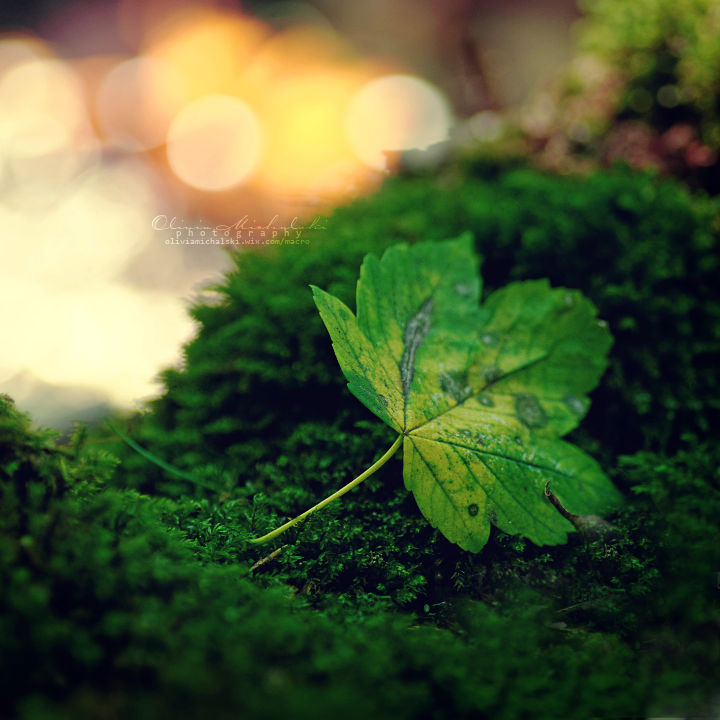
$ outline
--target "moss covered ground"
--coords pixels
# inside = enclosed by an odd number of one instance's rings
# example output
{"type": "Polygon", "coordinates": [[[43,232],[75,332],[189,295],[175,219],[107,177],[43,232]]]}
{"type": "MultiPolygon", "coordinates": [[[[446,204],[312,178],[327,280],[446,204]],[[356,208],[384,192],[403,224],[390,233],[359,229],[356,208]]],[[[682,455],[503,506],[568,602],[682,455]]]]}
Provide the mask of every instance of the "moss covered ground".
{"type": "Polygon", "coordinates": [[[301,244],[237,252],[235,266],[209,297],[190,308],[198,327],[179,367],[163,371],[164,393],[141,413],[112,421],[155,455],[198,478],[198,484],[170,475],[100,428],[66,440],[36,428],[6,397],[0,406],[0,717],[47,718],[611,718],[662,715],[712,717],[720,713],[720,451],[713,437],[720,407],[719,203],[670,182],[620,169],[580,179],[544,175],[528,169],[466,163],[435,175],[391,178],[376,195],[337,210],[301,244]],[[610,363],[585,422],[569,438],[599,459],[627,499],[610,520],[616,532],[599,539],[575,534],[566,546],[542,548],[496,530],[480,555],[463,552],[429,527],[402,486],[399,456],[353,492],[266,547],[247,542],[332,492],[380,456],[394,436],[348,393],[307,285],[312,282],[351,303],[363,254],[403,241],[450,238],[468,229],[475,235],[487,291],[516,279],[548,277],[552,284],[580,289],[595,302],[615,337],[610,363]]]}

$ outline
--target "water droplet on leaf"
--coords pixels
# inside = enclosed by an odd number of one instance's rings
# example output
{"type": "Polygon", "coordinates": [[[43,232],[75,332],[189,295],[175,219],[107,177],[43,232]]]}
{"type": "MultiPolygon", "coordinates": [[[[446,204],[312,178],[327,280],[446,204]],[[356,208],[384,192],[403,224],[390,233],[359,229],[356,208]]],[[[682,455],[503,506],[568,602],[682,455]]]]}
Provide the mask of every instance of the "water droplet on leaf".
{"type": "Polygon", "coordinates": [[[586,403],[580,398],[571,394],[567,394],[563,399],[564,404],[567,406],[570,411],[579,416],[585,415],[586,409],[586,403]]]}
{"type": "Polygon", "coordinates": [[[480,393],[477,397],[478,402],[484,406],[489,407],[494,407],[494,402],[488,394],[484,393],[480,393]]]}
{"type": "Polygon", "coordinates": [[[533,428],[537,428],[544,427],[548,422],[546,413],[535,396],[528,393],[518,393],[515,397],[515,406],[516,412],[520,420],[527,426],[533,428]]]}
{"type": "Polygon", "coordinates": [[[443,392],[452,397],[455,401],[459,403],[465,400],[472,390],[467,383],[465,374],[455,371],[444,372],[444,371],[439,374],[438,381],[443,392]]]}

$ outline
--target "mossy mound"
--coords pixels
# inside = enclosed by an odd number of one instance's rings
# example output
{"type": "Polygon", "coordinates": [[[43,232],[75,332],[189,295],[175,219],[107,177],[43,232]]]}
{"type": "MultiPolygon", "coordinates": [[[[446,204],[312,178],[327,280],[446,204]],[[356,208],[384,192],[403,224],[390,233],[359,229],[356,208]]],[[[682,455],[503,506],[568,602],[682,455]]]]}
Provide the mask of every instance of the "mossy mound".
{"type": "Polygon", "coordinates": [[[720,550],[716,530],[720,509],[719,451],[712,443],[699,441],[717,417],[720,303],[712,289],[717,260],[717,205],[670,183],[623,171],[579,179],[471,168],[469,172],[390,180],[378,195],[337,211],[307,244],[241,254],[215,300],[193,307],[199,334],[186,348],[184,368],[164,372],[165,394],[129,423],[136,441],[203,482],[204,487],[174,477],[127,448],[94,435],[59,447],[51,435],[36,432],[8,400],[0,400],[0,669],[6,685],[0,712],[25,718],[221,717],[570,718],[708,714],[720,684],[720,550]],[[394,436],[348,394],[306,284],[314,282],[351,303],[361,257],[395,242],[450,237],[466,230],[474,232],[488,289],[526,277],[549,277],[553,284],[581,288],[598,306],[616,338],[610,370],[593,398],[593,410],[573,440],[600,458],[629,501],[610,521],[616,530],[602,539],[575,535],[565,547],[539,547],[497,531],[480,555],[464,553],[431,529],[401,486],[400,458],[394,458],[363,485],[266,548],[247,542],[333,491],[381,455],[394,436]],[[111,448],[122,464],[111,474],[115,460],[98,447],[111,448]]]}
{"type": "MultiPolygon", "coordinates": [[[[258,460],[275,458],[281,445],[300,422],[332,422],[343,408],[350,407],[353,420],[370,417],[348,394],[307,284],[314,283],[354,306],[354,286],[363,256],[398,242],[448,238],[469,230],[475,235],[486,292],[513,280],[547,277],[553,285],[581,289],[596,305],[615,337],[611,366],[593,400],[593,408],[583,428],[612,454],[646,449],[675,449],[682,432],[706,432],[720,420],[718,365],[720,304],[715,281],[720,269],[720,202],[692,196],[676,183],[622,170],[581,179],[546,175],[523,169],[501,172],[483,167],[467,172],[450,171],[439,177],[396,178],[388,181],[379,194],[336,211],[327,221],[327,228],[307,234],[310,245],[280,246],[268,252],[241,252],[236,255],[236,267],[217,288],[219,296],[190,310],[198,325],[197,337],[186,346],[183,368],[164,371],[165,395],[150,404],[151,413],[135,427],[136,438],[156,453],[183,468],[196,468],[212,459],[244,477],[258,460]]],[[[130,460],[125,468],[143,490],[164,479],[161,473],[149,473],[147,462],[130,460]]]]}
{"type": "MultiPolygon", "coordinates": [[[[648,452],[624,459],[618,471],[633,491],[611,540],[576,541],[563,548],[537,548],[500,534],[481,556],[469,556],[433,534],[399,498],[389,506],[382,488],[391,482],[394,468],[324,518],[310,521],[297,542],[252,572],[246,540],[256,518],[267,511],[253,507],[248,490],[227,501],[159,498],[103,486],[110,461],[82,447],[57,447],[44,435],[31,432],[26,419],[2,400],[0,427],[13,430],[13,446],[2,445],[2,490],[0,631],[3,716],[26,718],[291,717],[406,718],[571,718],[643,716],[647,713],[705,713],[720,680],[719,612],[715,579],[720,553],[714,532],[720,501],[717,448],[696,445],[669,459],[648,452]]],[[[293,445],[305,459],[320,461],[327,451],[305,443],[317,439],[299,434],[293,445]]],[[[309,493],[286,488],[279,500],[289,504],[309,493]]]]}

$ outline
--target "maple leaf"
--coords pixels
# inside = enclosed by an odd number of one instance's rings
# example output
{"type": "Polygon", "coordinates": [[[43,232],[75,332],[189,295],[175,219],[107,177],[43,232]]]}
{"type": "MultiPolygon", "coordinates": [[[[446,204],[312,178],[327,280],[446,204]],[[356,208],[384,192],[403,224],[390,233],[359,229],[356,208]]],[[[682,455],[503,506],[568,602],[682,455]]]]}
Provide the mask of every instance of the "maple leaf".
{"type": "Polygon", "coordinates": [[[522,534],[537,544],[564,543],[574,526],[545,495],[547,482],[569,515],[600,514],[619,504],[621,497],[594,459],[560,438],[576,426],[589,408],[588,394],[596,385],[606,365],[606,357],[612,340],[605,324],[597,319],[595,307],[577,291],[550,287],[546,279],[517,282],[495,292],[480,306],[481,285],[470,235],[455,240],[390,247],[381,258],[368,254],[363,263],[357,285],[357,316],[338,299],[313,285],[314,297],[349,388],[365,406],[400,434],[392,448],[362,475],[312,509],[259,540],[268,539],[349,490],[383,464],[402,443],[404,481],[426,519],[449,540],[474,553],[486,545],[491,523],[509,533],[522,534]]]}

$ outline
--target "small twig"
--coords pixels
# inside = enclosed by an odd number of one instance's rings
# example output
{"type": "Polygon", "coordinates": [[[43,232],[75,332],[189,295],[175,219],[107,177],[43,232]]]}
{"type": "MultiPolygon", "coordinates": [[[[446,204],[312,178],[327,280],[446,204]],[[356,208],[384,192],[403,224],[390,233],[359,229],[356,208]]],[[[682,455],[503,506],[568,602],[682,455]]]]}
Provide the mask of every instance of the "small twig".
{"type": "Polygon", "coordinates": [[[289,542],[288,544],[283,545],[276,549],[268,555],[260,559],[252,565],[249,572],[251,573],[260,567],[271,561],[277,557],[283,550],[289,546],[289,542]]]}
{"type": "Polygon", "coordinates": [[[554,494],[550,488],[550,481],[548,480],[545,485],[545,494],[553,505],[563,517],[570,521],[577,531],[589,540],[600,539],[609,539],[619,537],[619,531],[612,525],[597,515],[580,515],[574,514],[568,511],[554,494]]]}
{"type": "Polygon", "coordinates": [[[555,495],[550,488],[550,480],[546,481],[544,490],[545,494],[553,505],[560,513],[564,517],[574,524],[577,516],[571,513],[562,505],[560,501],[555,495]]]}

